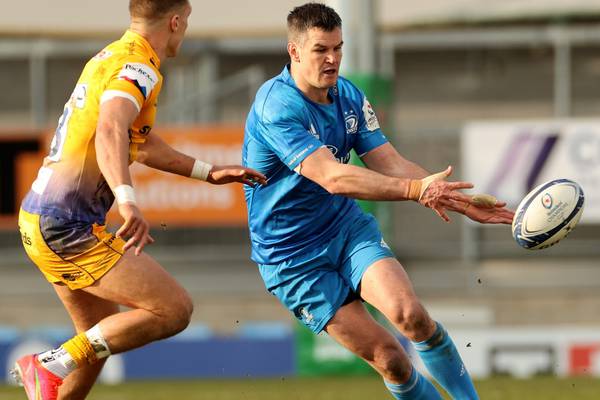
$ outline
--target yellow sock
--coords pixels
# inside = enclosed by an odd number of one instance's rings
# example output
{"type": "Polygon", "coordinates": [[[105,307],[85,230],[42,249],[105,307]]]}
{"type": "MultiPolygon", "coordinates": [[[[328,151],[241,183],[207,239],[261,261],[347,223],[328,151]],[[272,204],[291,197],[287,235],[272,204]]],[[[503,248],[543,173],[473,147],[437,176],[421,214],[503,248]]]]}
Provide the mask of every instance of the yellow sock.
{"type": "Polygon", "coordinates": [[[62,346],[69,354],[73,359],[77,365],[77,366],[81,366],[85,364],[92,364],[97,361],[97,357],[93,347],[87,337],[85,332],[82,332],[66,342],[62,346]]]}

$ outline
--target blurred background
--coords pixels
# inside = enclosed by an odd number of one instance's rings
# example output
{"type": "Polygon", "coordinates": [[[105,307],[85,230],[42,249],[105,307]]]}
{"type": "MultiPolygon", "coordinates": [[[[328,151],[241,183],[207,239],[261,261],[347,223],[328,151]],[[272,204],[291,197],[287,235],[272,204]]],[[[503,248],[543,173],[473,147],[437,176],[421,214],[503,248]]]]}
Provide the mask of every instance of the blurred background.
{"type": "MultiPolygon", "coordinates": [[[[500,2],[473,0],[328,0],[344,21],[344,60],[342,71],[366,92],[388,137],[402,154],[433,172],[455,165],[455,179],[472,180],[480,191],[492,192],[515,207],[530,189],[551,178],[569,178],[581,183],[586,194],[586,209],[579,227],[556,248],[527,252],[513,241],[509,226],[476,226],[457,215],[446,225],[430,211],[412,204],[364,204],[367,209],[377,215],[386,238],[411,277],[417,291],[432,315],[450,329],[473,376],[482,378],[503,373],[523,378],[539,374],[564,376],[600,375],[600,119],[596,119],[600,105],[600,3],[593,0],[507,0],[500,2]]],[[[111,359],[102,378],[106,383],[132,379],[198,377],[266,377],[369,373],[367,367],[324,337],[310,336],[265,289],[250,255],[245,209],[240,186],[214,187],[133,166],[135,185],[145,214],[151,219],[156,243],[147,249],[187,288],[194,298],[195,310],[191,327],[175,338],[111,359]],[[159,366],[147,362],[157,352],[168,359],[197,354],[194,360],[159,366]]],[[[21,352],[57,344],[72,334],[71,322],[50,287],[22,250],[15,216],[45,154],[57,121],[86,61],[129,26],[126,0],[82,1],[55,0],[51,2],[9,2],[0,14],[0,271],[0,365],[4,368],[21,352]]],[[[163,63],[164,84],[154,130],[179,149],[211,163],[239,163],[245,118],[258,86],[280,72],[287,61],[285,27],[287,12],[304,2],[287,0],[231,1],[210,2],[191,0],[193,11],[181,55],[163,63]]]]}

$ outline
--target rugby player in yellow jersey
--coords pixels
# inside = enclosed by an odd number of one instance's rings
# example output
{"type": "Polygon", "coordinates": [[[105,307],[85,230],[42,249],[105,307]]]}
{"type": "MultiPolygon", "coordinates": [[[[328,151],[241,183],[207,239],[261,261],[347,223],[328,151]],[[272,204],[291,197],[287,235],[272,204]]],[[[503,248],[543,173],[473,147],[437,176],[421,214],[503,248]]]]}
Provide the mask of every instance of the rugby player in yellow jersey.
{"type": "Polygon", "coordinates": [[[30,355],[17,360],[13,374],[24,386],[29,399],[43,400],[86,398],[107,356],[129,350],[178,333],[188,325],[192,311],[192,303],[186,291],[154,260],[142,251],[145,245],[154,242],[149,233],[149,225],[137,207],[128,167],[134,160],[154,168],[219,184],[238,182],[251,185],[267,182],[262,174],[240,166],[213,166],[175,151],[151,131],[162,81],[159,69],[161,61],[177,54],[187,27],[191,6],[187,0],[130,0],[131,26],[121,39],[109,45],[87,63],[59,121],[49,154],[21,207],[19,225],[26,252],[52,285],[71,317],[78,334],[58,348],[36,355],[30,355]],[[115,199],[124,222],[115,235],[105,230],[105,215],[115,199]],[[119,305],[128,306],[130,311],[119,312],[119,305]]]}

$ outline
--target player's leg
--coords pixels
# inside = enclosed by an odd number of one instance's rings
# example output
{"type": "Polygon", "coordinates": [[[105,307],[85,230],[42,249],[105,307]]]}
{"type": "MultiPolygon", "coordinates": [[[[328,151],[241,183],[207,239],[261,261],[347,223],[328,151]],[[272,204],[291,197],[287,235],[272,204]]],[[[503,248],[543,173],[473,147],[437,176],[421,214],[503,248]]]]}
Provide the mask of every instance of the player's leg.
{"type": "Polygon", "coordinates": [[[325,327],[326,332],[338,342],[370,364],[383,378],[387,387],[396,399],[425,400],[441,399],[440,395],[431,383],[420,374],[411,364],[401,345],[392,334],[374,320],[359,300],[355,300],[339,309],[325,327]]]}
{"type": "Polygon", "coordinates": [[[17,361],[16,370],[17,379],[23,383],[30,398],[37,398],[32,396],[33,390],[40,384],[44,386],[42,399],[56,399],[58,388],[66,377],[75,370],[94,364],[111,354],[123,352],[175,334],[184,329],[189,323],[192,311],[192,303],[187,293],[158,263],[145,253],[137,257],[131,249],[121,257],[118,263],[92,285],[79,289],[106,301],[127,306],[132,310],[107,316],[90,329],[75,336],[56,349],[50,350],[37,356],[27,356],[17,361]],[[40,383],[39,375],[43,375],[40,383]]]}
{"type": "Polygon", "coordinates": [[[134,251],[126,251],[116,268],[112,269],[96,283],[82,290],[101,298],[131,308],[131,310],[112,315],[101,321],[99,325],[113,354],[133,349],[150,342],[172,336],[186,328],[189,323],[193,309],[193,303],[187,291],[151,257],[145,253],[135,256],[134,251]]]}
{"type": "Polygon", "coordinates": [[[374,218],[369,215],[363,215],[351,224],[346,234],[346,244],[341,272],[345,279],[350,281],[354,291],[358,292],[363,299],[377,308],[390,320],[401,333],[413,341],[418,352],[433,377],[456,399],[478,399],[472,382],[452,341],[443,328],[432,320],[417,298],[410,281],[404,270],[384,241],[374,218]]]}
{"type": "MultiPolygon", "coordinates": [[[[71,290],[63,284],[55,284],[54,287],[58,295],[70,316],[72,320],[77,333],[81,333],[87,331],[103,319],[111,315],[119,312],[118,304],[104,300],[85,292],[81,290],[71,290]]],[[[106,359],[106,357],[91,365],[86,365],[76,370],[67,377],[59,389],[58,400],[72,400],[85,399],[92,387],[101,371],[106,359]]]]}
{"type": "Polygon", "coordinates": [[[345,245],[345,234],[340,234],[323,245],[305,249],[300,255],[288,259],[280,265],[259,265],[259,270],[269,291],[273,294],[308,328],[317,334],[324,329],[336,340],[364,359],[384,377],[387,386],[397,399],[441,399],[434,387],[416,371],[412,367],[399,342],[385,329],[374,320],[358,300],[350,301],[359,297],[351,291],[348,280],[340,274],[338,260],[343,257],[343,249],[345,245]]]}
{"type": "Polygon", "coordinates": [[[432,320],[416,296],[411,283],[404,269],[396,259],[387,257],[374,262],[364,273],[361,281],[360,292],[361,297],[382,312],[394,325],[400,332],[412,341],[418,353],[431,374],[454,399],[478,399],[473,383],[451,338],[441,325],[432,320]]]}

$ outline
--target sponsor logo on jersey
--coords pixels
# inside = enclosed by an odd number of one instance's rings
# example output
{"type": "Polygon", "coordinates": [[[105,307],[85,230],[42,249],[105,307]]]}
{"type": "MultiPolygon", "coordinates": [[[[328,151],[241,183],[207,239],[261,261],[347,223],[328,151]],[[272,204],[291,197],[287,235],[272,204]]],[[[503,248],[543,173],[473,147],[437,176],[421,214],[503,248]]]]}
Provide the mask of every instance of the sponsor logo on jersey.
{"type": "Polygon", "coordinates": [[[319,140],[320,138],[320,136],[316,130],[313,124],[312,123],[310,124],[309,133],[317,139],[319,140]]]}
{"type": "Polygon", "coordinates": [[[306,322],[305,323],[309,324],[313,322],[314,318],[313,314],[309,312],[306,308],[302,307],[299,311],[300,314],[302,319],[306,322]]]}
{"type": "Polygon", "coordinates": [[[131,83],[139,89],[145,100],[158,81],[158,77],[153,69],[146,64],[138,63],[126,63],[123,67],[119,74],[118,79],[125,80],[131,83]]]}
{"type": "Polygon", "coordinates": [[[345,123],[346,133],[349,134],[353,134],[357,133],[358,129],[358,117],[355,115],[353,110],[349,110],[349,111],[344,112],[345,118],[345,123]]]}
{"type": "Polygon", "coordinates": [[[389,245],[386,242],[386,241],[382,238],[380,242],[380,246],[387,249],[390,249],[389,245]]]}
{"type": "Polygon", "coordinates": [[[73,92],[71,97],[72,105],[77,108],[82,109],[85,107],[86,100],[87,94],[87,89],[88,85],[86,84],[77,84],[73,92]]]}
{"type": "Polygon", "coordinates": [[[31,237],[28,236],[27,233],[22,233],[21,236],[23,244],[28,245],[26,246],[30,246],[32,245],[32,241],[31,237]]]}
{"type": "Polygon", "coordinates": [[[141,128],[140,128],[138,132],[142,135],[148,135],[150,132],[152,128],[151,126],[147,125],[146,125],[141,128]]]}
{"type": "Polygon", "coordinates": [[[339,151],[337,147],[332,145],[327,144],[326,146],[331,152],[339,163],[346,164],[349,162],[351,156],[350,153],[348,153],[342,157],[338,157],[337,153],[339,151]]]}
{"type": "Polygon", "coordinates": [[[372,107],[366,97],[365,97],[363,101],[363,105],[362,109],[366,123],[366,125],[369,131],[373,131],[380,128],[378,120],[372,107]]]}
{"type": "Polygon", "coordinates": [[[102,50],[93,57],[93,60],[99,61],[104,60],[112,56],[113,53],[111,51],[107,50],[102,50]]]}
{"type": "Polygon", "coordinates": [[[315,146],[312,145],[312,143],[292,157],[288,163],[288,165],[292,165],[306,153],[315,146]]]}
{"type": "Polygon", "coordinates": [[[81,273],[79,272],[75,272],[73,273],[63,273],[61,276],[64,280],[72,282],[77,280],[81,275],[81,273]]]}

